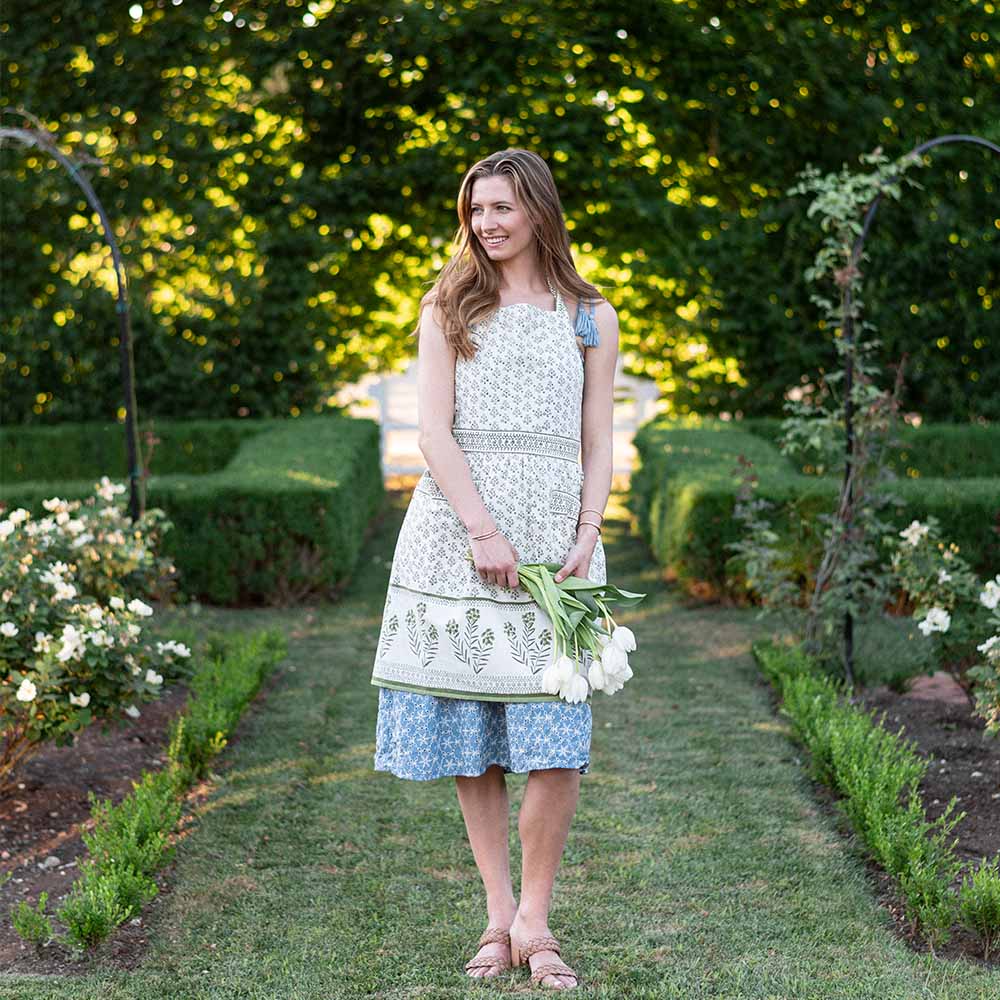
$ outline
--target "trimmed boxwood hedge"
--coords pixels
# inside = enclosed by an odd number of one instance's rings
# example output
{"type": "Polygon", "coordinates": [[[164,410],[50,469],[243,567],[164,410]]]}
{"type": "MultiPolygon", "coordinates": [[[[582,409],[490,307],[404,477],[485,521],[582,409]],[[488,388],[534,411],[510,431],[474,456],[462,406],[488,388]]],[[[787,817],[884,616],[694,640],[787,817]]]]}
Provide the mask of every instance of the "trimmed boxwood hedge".
{"type": "MultiPolygon", "coordinates": [[[[676,419],[658,416],[641,427],[634,438],[641,465],[632,475],[629,507],[658,562],[672,571],[681,582],[708,581],[719,591],[734,592],[733,581],[727,578],[726,563],[731,555],[725,544],[737,539],[738,526],[732,515],[740,480],[739,455],[753,461],[759,480],[756,495],[783,507],[790,500],[790,511],[772,511],[778,533],[791,533],[798,518],[812,519],[819,513],[833,511],[840,484],[839,476],[805,476],[766,438],[775,436],[778,421],[748,421],[735,424],[711,418],[676,419]]],[[[898,480],[895,488],[905,504],[893,515],[900,527],[934,513],[940,520],[946,537],[957,544],[978,573],[992,575],[1000,564],[1000,473],[951,478],[922,475],[898,480]]],[[[983,442],[991,435],[1000,444],[994,429],[971,427],[967,443],[959,432],[965,428],[930,427],[911,430],[912,447],[925,468],[961,468],[960,461],[964,455],[974,471],[992,465],[983,459],[983,442]],[[921,435],[928,434],[930,458],[925,459],[921,435]],[[949,456],[945,443],[954,444],[949,456]]]]}
{"type": "MultiPolygon", "coordinates": [[[[164,536],[164,548],[180,571],[180,589],[189,596],[218,605],[285,604],[311,593],[332,595],[347,581],[354,569],[367,526],[381,508],[384,494],[378,423],[337,414],[284,420],[241,421],[172,422],[169,430],[157,422],[156,433],[174,446],[154,455],[155,474],[147,481],[147,507],[162,507],[175,527],[164,536]],[[188,454],[190,469],[164,474],[161,468],[178,468],[188,454]],[[171,461],[157,462],[160,455],[171,454],[171,461]]],[[[104,440],[89,451],[90,462],[79,456],[66,462],[77,478],[10,481],[5,472],[0,501],[12,507],[27,507],[34,516],[45,516],[42,500],[56,495],[68,500],[89,496],[101,474],[123,482],[124,447],[112,463],[89,464],[116,454],[110,430],[92,437],[92,428],[58,429],[66,437],[52,436],[49,428],[5,432],[3,456],[17,455],[24,467],[19,474],[27,477],[35,459],[50,477],[56,462],[46,460],[46,443],[61,459],[69,441],[104,440]]],[[[110,425],[122,439],[121,426],[110,425]]]]}

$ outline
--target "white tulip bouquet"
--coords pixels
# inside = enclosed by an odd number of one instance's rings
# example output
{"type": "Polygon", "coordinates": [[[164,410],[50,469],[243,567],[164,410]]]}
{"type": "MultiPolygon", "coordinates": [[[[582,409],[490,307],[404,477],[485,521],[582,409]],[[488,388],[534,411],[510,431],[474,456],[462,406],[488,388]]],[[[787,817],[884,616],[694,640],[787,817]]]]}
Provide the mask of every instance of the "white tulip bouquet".
{"type": "Polygon", "coordinates": [[[610,584],[595,583],[587,579],[569,575],[557,584],[553,575],[561,568],[559,563],[536,563],[518,565],[519,582],[547,614],[553,625],[553,658],[542,674],[542,688],[546,693],[557,694],[569,703],[584,702],[592,691],[602,690],[609,695],[616,693],[633,674],[627,655],[636,649],[635,636],[629,628],[617,625],[608,608],[613,604],[625,609],[637,606],[647,595],[623,590],[610,584]],[[588,650],[593,657],[586,675],[582,670],[582,654],[588,650]]]}

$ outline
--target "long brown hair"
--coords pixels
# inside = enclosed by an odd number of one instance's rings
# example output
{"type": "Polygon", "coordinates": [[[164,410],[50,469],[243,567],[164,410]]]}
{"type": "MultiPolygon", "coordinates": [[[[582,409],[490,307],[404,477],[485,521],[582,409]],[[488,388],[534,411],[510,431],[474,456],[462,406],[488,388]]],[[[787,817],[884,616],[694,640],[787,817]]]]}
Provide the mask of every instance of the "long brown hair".
{"type": "MultiPolygon", "coordinates": [[[[550,169],[542,157],[529,150],[513,148],[496,152],[477,162],[466,173],[461,184],[457,201],[459,227],[453,239],[453,253],[432,287],[422,297],[419,309],[436,304],[442,319],[445,338],[460,357],[468,361],[475,356],[475,345],[471,338],[471,325],[489,317],[500,305],[500,270],[489,257],[472,230],[472,188],[477,179],[501,175],[509,180],[516,198],[533,224],[538,261],[544,278],[551,280],[561,293],[582,300],[599,301],[603,298],[597,288],[580,277],[572,260],[569,235],[563,216],[560,199],[550,169]]],[[[418,335],[419,324],[412,334],[418,335]]]]}

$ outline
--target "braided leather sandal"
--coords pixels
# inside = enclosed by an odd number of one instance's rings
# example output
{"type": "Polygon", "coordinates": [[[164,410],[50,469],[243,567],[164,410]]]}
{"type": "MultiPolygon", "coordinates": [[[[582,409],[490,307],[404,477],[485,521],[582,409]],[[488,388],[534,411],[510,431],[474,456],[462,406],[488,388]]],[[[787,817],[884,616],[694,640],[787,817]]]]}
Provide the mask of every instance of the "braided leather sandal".
{"type": "MultiPolygon", "coordinates": [[[[561,951],[558,941],[552,936],[541,936],[530,939],[522,945],[511,939],[511,954],[513,966],[517,967],[523,964],[528,964],[529,957],[539,951],[550,950],[560,955],[561,951]]],[[[543,988],[552,989],[574,989],[580,984],[579,976],[567,965],[561,961],[543,963],[531,971],[531,982],[541,985],[544,978],[549,975],[572,977],[575,981],[572,986],[548,986],[543,988]]]]}
{"type": "MultiPolygon", "coordinates": [[[[493,973],[486,972],[481,976],[473,976],[469,978],[493,978],[511,967],[510,961],[506,958],[493,955],[472,958],[464,967],[467,973],[474,969],[496,969],[493,973]]],[[[487,928],[477,943],[480,948],[489,943],[500,943],[510,945],[510,936],[508,930],[496,927],[487,928]]]]}

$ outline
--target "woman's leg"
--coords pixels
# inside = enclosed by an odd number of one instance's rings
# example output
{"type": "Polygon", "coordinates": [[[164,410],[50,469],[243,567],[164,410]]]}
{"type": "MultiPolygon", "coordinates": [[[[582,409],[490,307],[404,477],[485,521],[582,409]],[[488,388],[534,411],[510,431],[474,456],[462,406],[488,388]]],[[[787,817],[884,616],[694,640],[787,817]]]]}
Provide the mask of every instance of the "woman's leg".
{"type": "MultiPolygon", "coordinates": [[[[492,764],[484,774],[476,777],[456,776],[457,792],[473,854],[485,888],[489,927],[508,928],[518,907],[512,887],[509,852],[509,800],[503,767],[492,764]]],[[[508,946],[498,943],[483,945],[477,955],[508,957],[508,946]]],[[[485,969],[473,969],[469,975],[482,976],[485,969]]]]}
{"type": "MultiPolygon", "coordinates": [[[[530,771],[520,811],[518,824],[522,847],[522,873],[520,902],[511,932],[521,941],[549,934],[548,915],[555,877],[578,801],[581,775],[577,768],[555,768],[530,771]]],[[[545,963],[560,960],[558,953],[546,950],[531,956],[529,963],[533,968],[545,963]]],[[[551,975],[543,978],[543,984],[555,987],[573,987],[577,983],[572,977],[551,975]]]]}

